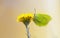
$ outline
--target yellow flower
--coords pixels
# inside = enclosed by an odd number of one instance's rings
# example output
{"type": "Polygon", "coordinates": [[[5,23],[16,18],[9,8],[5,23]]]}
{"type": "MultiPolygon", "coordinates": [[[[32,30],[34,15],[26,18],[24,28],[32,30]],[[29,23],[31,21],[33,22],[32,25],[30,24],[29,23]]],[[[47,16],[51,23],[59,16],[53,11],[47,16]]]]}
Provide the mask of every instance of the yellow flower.
{"type": "Polygon", "coordinates": [[[30,22],[33,18],[34,14],[30,13],[25,13],[27,14],[20,14],[17,18],[17,22],[28,22],[26,21],[30,22]]]}

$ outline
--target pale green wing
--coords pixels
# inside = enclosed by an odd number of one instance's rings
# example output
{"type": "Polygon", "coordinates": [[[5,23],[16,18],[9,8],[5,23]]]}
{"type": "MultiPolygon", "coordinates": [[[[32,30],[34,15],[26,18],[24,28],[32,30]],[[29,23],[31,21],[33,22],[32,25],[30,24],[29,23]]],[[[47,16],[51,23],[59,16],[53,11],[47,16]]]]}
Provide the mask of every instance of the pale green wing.
{"type": "Polygon", "coordinates": [[[34,21],[36,25],[41,26],[47,26],[45,25],[49,23],[48,22],[52,19],[51,18],[49,15],[45,14],[35,14],[33,21],[34,21]]]}

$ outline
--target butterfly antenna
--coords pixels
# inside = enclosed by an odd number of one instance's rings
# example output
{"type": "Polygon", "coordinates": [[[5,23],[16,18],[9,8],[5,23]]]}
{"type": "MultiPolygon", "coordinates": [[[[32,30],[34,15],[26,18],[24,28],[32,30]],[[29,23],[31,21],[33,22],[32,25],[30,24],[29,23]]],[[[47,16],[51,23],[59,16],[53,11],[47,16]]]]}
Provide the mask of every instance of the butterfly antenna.
{"type": "Polygon", "coordinates": [[[36,9],[34,7],[34,17],[36,14],[36,9]]]}

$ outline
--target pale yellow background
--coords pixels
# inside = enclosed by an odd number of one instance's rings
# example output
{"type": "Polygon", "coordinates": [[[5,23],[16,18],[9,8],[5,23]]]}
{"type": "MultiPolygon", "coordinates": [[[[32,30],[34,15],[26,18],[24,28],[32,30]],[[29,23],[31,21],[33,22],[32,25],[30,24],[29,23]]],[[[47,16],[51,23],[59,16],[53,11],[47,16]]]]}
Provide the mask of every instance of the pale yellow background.
{"type": "Polygon", "coordinates": [[[44,12],[47,14],[49,14],[52,18],[53,19],[49,22],[48,26],[44,27],[40,27],[36,26],[32,21],[29,26],[30,28],[31,38],[60,38],[60,32],[59,27],[60,29],[60,23],[59,25],[60,19],[59,21],[60,17],[59,15],[60,15],[59,11],[60,12],[59,8],[60,10],[59,5],[59,0],[0,0],[0,38],[27,38],[26,32],[25,29],[26,31],[24,24],[22,23],[18,23],[16,22],[16,18],[20,13],[33,12],[34,12],[34,8],[36,8],[37,12],[39,11],[44,12]]]}

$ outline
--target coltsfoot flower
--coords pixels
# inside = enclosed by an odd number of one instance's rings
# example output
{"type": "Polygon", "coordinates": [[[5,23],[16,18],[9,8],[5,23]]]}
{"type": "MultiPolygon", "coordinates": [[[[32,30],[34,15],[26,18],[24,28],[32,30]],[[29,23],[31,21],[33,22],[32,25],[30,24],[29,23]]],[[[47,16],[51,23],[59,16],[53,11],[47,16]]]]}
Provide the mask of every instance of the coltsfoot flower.
{"type": "Polygon", "coordinates": [[[20,14],[17,18],[17,22],[22,22],[26,25],[28,25],[34,17],[34,14],[30,13],[26,13],[28,14],[20,14]]]}

